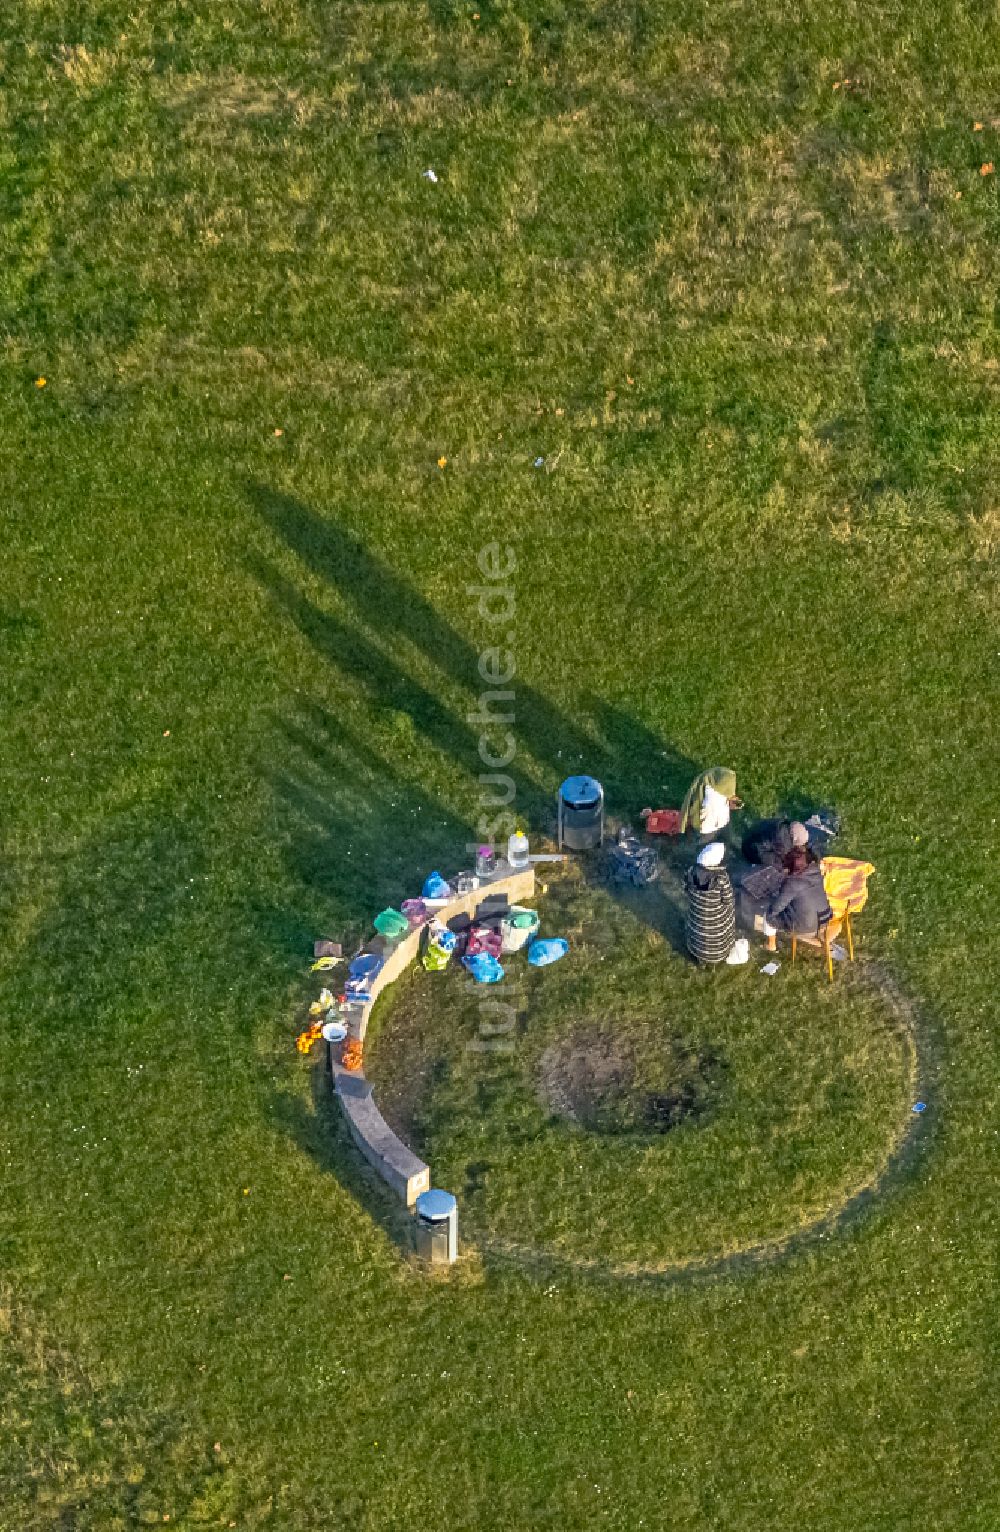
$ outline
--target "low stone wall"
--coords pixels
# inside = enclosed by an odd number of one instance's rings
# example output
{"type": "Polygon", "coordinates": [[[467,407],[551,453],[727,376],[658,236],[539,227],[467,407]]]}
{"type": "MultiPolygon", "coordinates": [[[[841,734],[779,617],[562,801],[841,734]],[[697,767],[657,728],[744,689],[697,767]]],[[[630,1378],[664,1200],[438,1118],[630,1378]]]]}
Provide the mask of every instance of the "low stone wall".
{"type": "MultiPolygon", "coordinates": [[[[328,1049],[333,1086],[355,1144],[380,1176],[410,1207],[430,1185],[430,1169],[396,1136],[379,1112],[372,1095],[372,1088],[362,1071],[344,1071],[338,1060],[339,1049],[335,1044],[328,1049]]],[[[433,910],[436,918],[447,924],[457,916],[475,917],[481,906],[499,896],[512,905],[533,899],[535,890],[535,870],[531,868],[497,877],[468,894],[460,895],[433,910]]],[[[365,1006],[356,1031],[363,1042],[374,1004],[387,987],[398,978],[418,955],[423,931],[418,927],[393,946],[370,988],[372,1002],[365,1006]]]]}
{"type": "Polygon", "coordinates": [[[408,1207],[412,1207],[419,1195],[430,1188],[430,1168],[402,1142],[385,1121],[374,1102],[371,1084],[359,1071],[347,1072],[334,1062],[332,1068],[335,1090],[354,1142],[371,1165],[408,1207]]]}

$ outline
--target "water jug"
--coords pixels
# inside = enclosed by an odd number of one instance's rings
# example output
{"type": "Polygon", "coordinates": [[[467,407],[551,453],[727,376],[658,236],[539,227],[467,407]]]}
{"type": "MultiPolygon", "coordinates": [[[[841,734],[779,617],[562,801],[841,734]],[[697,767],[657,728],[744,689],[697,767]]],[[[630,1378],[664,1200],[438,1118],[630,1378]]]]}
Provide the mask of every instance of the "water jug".
{"type": "Polygon", "coordinates": [[[508,840],[507,851],[507,860],[512,870],[523,870],[529,866],[529,840],[519,826],[508,840]]]}

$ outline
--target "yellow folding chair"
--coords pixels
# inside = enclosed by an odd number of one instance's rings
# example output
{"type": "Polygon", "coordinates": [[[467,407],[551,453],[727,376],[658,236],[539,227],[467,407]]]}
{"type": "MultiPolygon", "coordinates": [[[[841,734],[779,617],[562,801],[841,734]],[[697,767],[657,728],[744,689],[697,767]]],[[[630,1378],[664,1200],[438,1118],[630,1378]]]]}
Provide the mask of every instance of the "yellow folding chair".
{"type": "Polygon", "coordinates": [[[873,864],[857,859],[831,856],[823,859],[821,864],[827,898],[833,917],[821,927],[816,938],[800,938],[793,935],[791,939],[792,963],[796,960],[799,940],[824,950],[829,981],[833,981],[833,963],[832,942],[843,930],[850,962],[854,962],[855,954],[852,923],[852,915],[860,913],[867,903],[868,893],[867,880],[876,870],[873,864]]]}
{"type": "Polygon", "coordinates": [[[876,870],[873,864],[858,859],[830,856],[823,859],[821,864],[827,898],[835,917],[839,918],[845,925],[849,951],[852,961],[854,956],[851,916],[860,913],[865,907],[868,897],[868,879],[876,870]]]}
{"type": "MultiPolygon", "coordinates": [[[[829,982],[833,981],[833,960],[832,944],[842,927],[842,922],[834,915],[831,919],[822,924],[816,938],[799,936],[791,933],[791,960],[794,965],[797,957],[798,945],[801,940],[807,945],[821,948],[825,957],[829,982]]],[[[853,943],[850,931],[849,915],[845,922],[848,935],[848,945],[852,962],[853,960],[853,943]]]]}

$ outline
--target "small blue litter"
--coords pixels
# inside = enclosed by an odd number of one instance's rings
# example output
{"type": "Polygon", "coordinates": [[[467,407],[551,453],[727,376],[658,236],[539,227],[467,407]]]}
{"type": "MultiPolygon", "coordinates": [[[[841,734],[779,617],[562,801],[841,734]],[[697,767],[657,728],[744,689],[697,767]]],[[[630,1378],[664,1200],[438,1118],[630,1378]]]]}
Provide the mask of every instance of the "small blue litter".
{"type": "Polygon", "coordinates": [[[422,890],[422,898],[427,899],[448,899],[452,892],[450,886],[438,871],[432,871],[425,880],[422,890]]]}
{"type": "Polygon", "coordinates": [[[913,1113],[918,1114],[923,1113],[926,1109],[926,1103],[922,1101],[917,1101],[911,1109],[913,1113]]]}

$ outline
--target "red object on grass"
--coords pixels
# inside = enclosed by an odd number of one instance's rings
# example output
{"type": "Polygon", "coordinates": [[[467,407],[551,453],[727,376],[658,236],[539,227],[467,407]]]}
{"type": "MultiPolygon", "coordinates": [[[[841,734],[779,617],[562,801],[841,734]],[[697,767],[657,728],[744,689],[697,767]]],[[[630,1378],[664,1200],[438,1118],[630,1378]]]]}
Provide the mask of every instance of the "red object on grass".
{"type": "Polygon", "coordinates": [[[680,810],[670,808],[644,812],[644,829],[650,834],[661,834],[676,835],[680,833],[680,810]]]}

